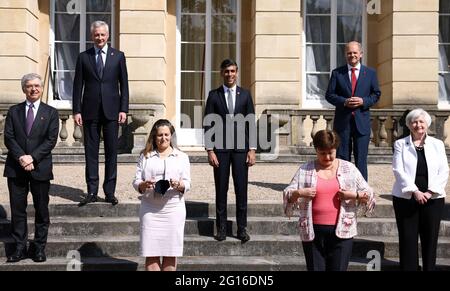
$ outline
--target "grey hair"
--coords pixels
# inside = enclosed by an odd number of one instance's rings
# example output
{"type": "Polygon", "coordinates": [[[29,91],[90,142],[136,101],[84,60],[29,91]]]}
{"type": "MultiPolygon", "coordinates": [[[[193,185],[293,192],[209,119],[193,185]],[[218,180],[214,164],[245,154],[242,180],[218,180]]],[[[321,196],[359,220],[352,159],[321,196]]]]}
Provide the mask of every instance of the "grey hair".
{"type": "Polygon", "coordinates": [[[98,20],[96,21],[95,21],[91,24],[90,29],[91,35],[95,29],[99,27],[103,27],[102,26],[106,27],[106,30],[109,35],[109,27],[107,23],[103,21],[98,20]]]}
{"type": "Polygon", "coordinates": [[[360,42],[356,41],[352,41],[348,42],[345,46],[345,51],[347,51],[350,44],[357,44],[360,52],[363,52],[362,46],[360,42]]]}
{"type": "Polygon", "coordinates": [[[21,86],[24,93],[25,91],[27,81],[28,82],[32,80],[39,79],[41,87],[43,87],[43,83],[42,78],[39,74],[34,73],[31,73],[24,75],[21,80],[21,86]]]}
{"type": "Polygon", "coordinates": [[[412,122],[416,119],[421,116],[423,116],[428,127],[431,125],[432,119],[430,115],[425,110],[421,108],[417,108],[408,113],[405,119],[406,124],[409,129],[411,129],[410,126],[411,122],[412,122]]]}

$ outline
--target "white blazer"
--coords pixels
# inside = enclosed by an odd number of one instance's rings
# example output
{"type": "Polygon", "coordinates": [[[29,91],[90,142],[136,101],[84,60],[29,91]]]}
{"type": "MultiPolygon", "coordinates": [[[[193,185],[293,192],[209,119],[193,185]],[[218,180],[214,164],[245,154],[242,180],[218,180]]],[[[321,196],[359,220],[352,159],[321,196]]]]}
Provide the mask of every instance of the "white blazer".
{"type": "MultiPolygon", "coordinates": [[[[419,190],[415,183],[417,163],[417,155],[411,135],[407,137],[397,140],[394,145],[394,152],[392,165],[395,178],[395,182],[393,186],[392,195],[402,198],[410,199],[414,191],[419,190]]],[[[428,189],[436,194],[432,196],[432,199],[442,198],[446,196],[445,189],[449,174],[449,168],[444,143],[440,140],[427,135],[424,144],[424,150],[427,164],[428,174],[428,189]]]]}

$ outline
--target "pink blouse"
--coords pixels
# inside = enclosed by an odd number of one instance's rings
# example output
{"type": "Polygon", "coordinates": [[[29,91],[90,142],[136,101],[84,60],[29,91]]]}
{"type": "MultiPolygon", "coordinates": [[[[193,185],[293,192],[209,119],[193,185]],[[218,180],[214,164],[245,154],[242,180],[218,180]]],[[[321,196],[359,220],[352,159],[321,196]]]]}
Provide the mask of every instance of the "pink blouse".
{"type": "Polygon", "coordinates": [[[339,184],[337,178],[328,179],[324,179],[318,176],[316,190],[316,195],[312,201],[312,208],[313,224],[326,225],[336,225],[338,220],[339,210],[340,206],[337,193],[339,190],[339,184]]]}

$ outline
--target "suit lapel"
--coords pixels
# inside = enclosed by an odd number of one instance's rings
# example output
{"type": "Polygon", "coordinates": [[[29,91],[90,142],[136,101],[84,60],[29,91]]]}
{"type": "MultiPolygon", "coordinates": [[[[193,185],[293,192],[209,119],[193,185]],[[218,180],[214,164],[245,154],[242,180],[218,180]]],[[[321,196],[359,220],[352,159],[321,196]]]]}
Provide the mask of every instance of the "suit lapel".
{"type": "Polygon", "coordinates": [[[93,46],[92,48],[88,50],[89,59],[92,67],[93,72],[97,79],[100,80],[99,76],[98,75],[96,67],[95,53],[95,49],[93,46]]]}
{"type": "Polygon", "coordinates": [[[349,93],[349,96],[351,96],[352,89],[350,80],[349,78],[348,69],[347,65],[345,65],[342,70],[341,73],[343,77],[345,83],[349,93]]]}
{"type": "Polygon", "coordinates": [[[107,71],[108,73],[108,68],[112,62],[112,59],[114,56],[115,55],[114,50],[112,47],[108,46],[108,49],[106,54],[106,58],[105,65],[103,70],[103,74],[104,76],[107,71]]]}
{"type": "Polygon", "coordinates": [[[223,87],[224,86],[220,86],[218,89],[219,97],[220,102],[225,110],[229,114],[228,108],[227,105],[225,98],[225,93],[223,87]]]}
{"type": "Polygon", "coordinates": [[[38,109],[36,116],[34,119],[34,121],[32,127],[30,131],[30,136],[32,135],[37,128],[39,128],[40,124],[41,121],[45,120],[45,116],[43,112],[45,109],[43,103],[41,102],[38,109]]]}
{"type": "Polygon", "coordinates": [[[234,114],[241,113],[242,113],[241,110],[242,99],[240,95],[241,95],[241,88],[237,86],[236,87],[236,97],[234,110],[234,114]]]}
{"type": "Polygon", "coordinates": [[[359,76],[358,77],[356,86],[355,90],[355,95],[358,96],[361,94],[359,94],[357,95],[356,93],[358,90],[358,86],[359,88],[361,83],[365,82],[366,72],[366,68],[362,65],[361,64],[359,76]]]}
{"type": "Polygon", "coordinates": [[[25,136],[26,134],[26,113],[25,115],[26,109],[26,102],[27,101],[23,102],[21,106],[20,106],[18,111],[19,117],[22,121],[23,127],[22,126],[25,136]]]}

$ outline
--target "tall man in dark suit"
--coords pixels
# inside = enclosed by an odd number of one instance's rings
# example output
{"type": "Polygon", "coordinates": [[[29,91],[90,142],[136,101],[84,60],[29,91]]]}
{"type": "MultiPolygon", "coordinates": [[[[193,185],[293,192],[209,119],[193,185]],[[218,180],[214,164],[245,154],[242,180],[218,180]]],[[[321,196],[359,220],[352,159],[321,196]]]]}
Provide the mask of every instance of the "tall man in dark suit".
{"type": "Polygon", "coordinates": [[[227,196],[231,166],[236,197],[237,236],[243,243],[251,239],[246,230],[247,224],[247,199],[248,177],[248,168],[254,165],[256,160],[256,145],[255,112],[252,97],[249,91],[237,86],[238,67],[235,61],[227,59],[221,63],[221,74],[224,84],[218,88],[209,92],[205,110],[204,126],[205,134],[205,144],[207,151],[209,164],[214,167],[214,174],[216,197],[216,221],[217,231],[216,240],[221,241],[226,240],[227,206],[227,196]]]}
{"type": "Polygon", "coordinates": [[[8,152],[3,175],[7,178],[10,199],[12,230],[12,236],[16,245],[15,252],[7,258],[7,262],[17,262],[27,257],[27,239],[28,235],[26,210],[28,193],[31,189],[35,211],[35,231],[34,242],[30,247],[28,254],[35,262],[42,262],[46,261],[45,249],[50,221],[48,208],[50,181],[53,177],[52,168],[52,157],[51,152],[57,141],[59,130],[59,121],[57,109],[40,102],[43,86],[41,77],[37,74],[31,73],[22,77],[21,85],[26,97],[26,101],[13,106],[9,110],[5,122],[4,139],[8,152]]]}
{"type": "Polygon", "coordinates": [[[78,56],[75,73],[73,93],[73,111],[75,123],[83,128],[86,165],[86,178],[88,194],[79,204],[80,206],[97,201],[99,182],[98,164],[99,156],[100,133],[103,129],[105,156],[105,177],[103,185],[105,196],[105,201],[116,205],[118,201],[115,194],[117,175],[117,153],[119,124],[123,124],[126,120],[129,101],[128,78],[124,53],[108,46],[109,30],[108,25],[102,21],[95,21],[91,26],[91,37],[94,43],[94,47],[85,51],[78,56]]]}
{"type": "Polygon", "coordinates": [[[337,151],[337,157],[349,161],[351,160],[351,153],[353,148],[355,164],[365,179],[368,179],[367,167],[368,145],[369,147],[371,129],[370,118],[370,107],[377,103],[381,95],[375,70],[371,68],[361,65],[360,61],[363,54],[361,44],[357,42],[353,41],[346,44],[345,53],[346,51],[347,65],[338,68],[333,70],[325,97],[327,101],[335,106],[334,129],[340,137],[341,143],[337,151]]]}

